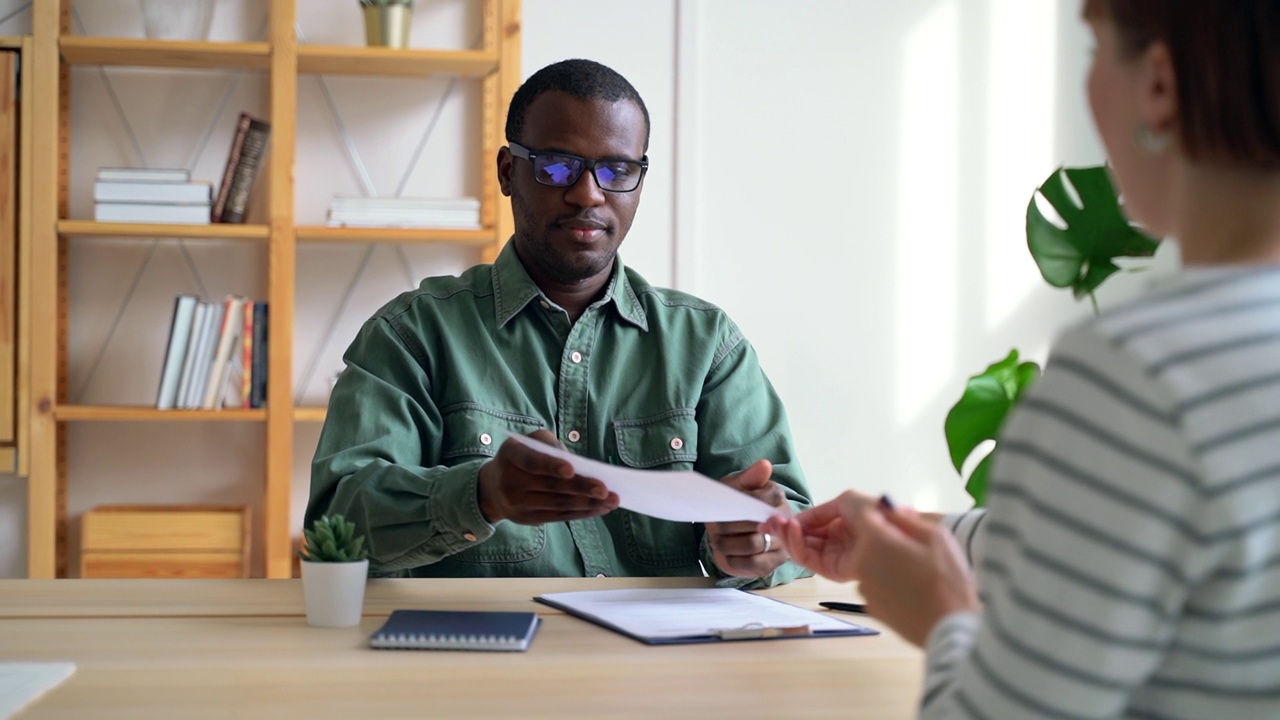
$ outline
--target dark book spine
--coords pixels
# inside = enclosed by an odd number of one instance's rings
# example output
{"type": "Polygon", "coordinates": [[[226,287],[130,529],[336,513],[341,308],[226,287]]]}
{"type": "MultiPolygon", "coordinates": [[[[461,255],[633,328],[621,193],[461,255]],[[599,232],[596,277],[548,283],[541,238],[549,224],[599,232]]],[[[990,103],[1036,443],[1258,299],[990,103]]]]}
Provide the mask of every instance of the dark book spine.
{"type": "Polygon", "coordinates": [[[266,406],[268,375],[268,345],[269,335],[268,331],[269,315],[267,302],[254,302],[252,350],[252,370],[250,400],[250,408],[261,408],[266,406]]]}
{"type": "Polygon", "coordinates": [[[216,223],[221,222],[230,196],[231,187],[235,174],[252,121],[252,117],[246,113],[241,113],[231,147],[218,193],[211,211],[211,222],[216,223]]]}
{"type": "Polygon", "coordinates": [[[244,223],[249,196],[260,167],[269,136],[270,126],[262,120],[252,119],[235,169],[226,204],[221,219],[225,223],[244,223]]]}

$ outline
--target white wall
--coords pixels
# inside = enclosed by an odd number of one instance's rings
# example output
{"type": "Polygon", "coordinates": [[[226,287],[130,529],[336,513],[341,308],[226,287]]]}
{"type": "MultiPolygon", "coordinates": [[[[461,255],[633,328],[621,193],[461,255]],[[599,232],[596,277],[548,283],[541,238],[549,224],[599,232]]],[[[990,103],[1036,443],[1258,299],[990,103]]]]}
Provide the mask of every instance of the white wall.
{"type": "MultiPolygon", "coordinates": [[[[1026,253],[1021,218],[1032,189],[1059,163],[1094,163],[1101,159],[1083,108],[1081,84],[1088,46],[1071,0],[525,0],[524,75],[565,56],[595,58],[626,74],[646,99],[653,121],[650,171],[639,216],[621,253],[656,284],[677,284],[725,307],[750,336],[786,403],[816,498],[825,499],[847,486],[888,492],[922,507],[963,507],[967,503],[947,459],[941,421],[967,377],[1016,345],[1039,359],[1052,333],[1085,309],[1044,286],[1026,253]]],[[[319,223],[330,193],[360,193],[365,187],[337,127],[341,118],[378,193],[474,193],[480,171],[464,163],[457,141],[478,118],[474,83],[332,78],[300,83],[299,220],[319,223]],[[447,94],[439,124],[412,170],[406,160],[447,94]]],[[[186,250],[143,243],[80,242],[73,261],[72,395],[83,402],[146,402],[154,392],[173,295],[203,289],[209,295],[265,292],[261,253],[244,244],[188,243],[186,250]]],[[[196,176],[217,181],[236,112],[265,112],[264,83],[247,73],[219,105],[235,74],[78,69],[74,74],[73,213],[89,215],[88,180],[96,166],[139,162],[125,126],[133,127],[151,165],[191,164],[196,176]],[[119,119],[108,86],[115,91],[130,123],[119,119]]],[[[262,451],[260,429],[231,423],[152,425],[71,424],[71,513],[102,502],[256,501],[262,451]]],[[[474,257],[456,249],[348,247],[301,250],[295,373],[297,397],[320,403],[347,341],[376,306],[423,275],[458,272],[474,257]]],[[[474,40],[479,27],[465,0],[418,0],[414,44],[462,47],[474,40]]],[[[0,576],[25,573],[25,495],[18,480],[0,480],[0,576]]],[[[351,0],[308,0],[300,20],[309,41],[360,43],[351,0]]],[[[134,0],[79,2],[80,16],[90,34],[138,34],[134,0]]],[[[261,5],[251,0],[220,0],[213,38],[251,38],[261,25],[261,5]]],[[[299,424],[296,443],[295,517],[305,503],[308,465],[319,427],[299,424]]],[[[30,13],[19,13],[0,26],[0,35],[26,32],[30,13]]],[[[1107,290],[1114,297],[1133,290],[1127,277],[1107,290]]],[[[23,3],[0,0],[0,19],[23,3]]]]}

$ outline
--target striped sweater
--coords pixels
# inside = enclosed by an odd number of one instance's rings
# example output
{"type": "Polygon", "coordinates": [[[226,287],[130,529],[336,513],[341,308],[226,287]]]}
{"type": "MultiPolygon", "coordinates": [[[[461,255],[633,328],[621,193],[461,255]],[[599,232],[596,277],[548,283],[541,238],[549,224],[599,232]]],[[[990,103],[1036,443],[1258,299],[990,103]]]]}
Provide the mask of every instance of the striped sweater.
{"type": "Polygon", "coordinates": [[[921,718],[1269,718],[1280,718],[1280,268],[1214,268],[1185,271],[1151,294],[1070,330],[1057,342],[1040,383],[1023,398],[1003,431],[992,475],[989,509],[950,519],[962,546],[976,558],[984,602],[983,616],[956,614],[941,621],[929,637],[921,718]]]}

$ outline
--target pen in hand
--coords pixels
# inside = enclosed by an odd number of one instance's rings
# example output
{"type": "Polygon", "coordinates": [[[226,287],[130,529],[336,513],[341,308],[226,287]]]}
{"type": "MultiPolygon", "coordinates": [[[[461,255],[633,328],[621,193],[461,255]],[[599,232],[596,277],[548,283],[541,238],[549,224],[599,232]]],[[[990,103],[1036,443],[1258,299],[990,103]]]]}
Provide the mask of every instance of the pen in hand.
{"type": "Polygon", "coordinates": [[[865,604],[834,601],[823,601],[818,603],[821,606],[833,610],[861,614],[866,614],[865,604]]]}

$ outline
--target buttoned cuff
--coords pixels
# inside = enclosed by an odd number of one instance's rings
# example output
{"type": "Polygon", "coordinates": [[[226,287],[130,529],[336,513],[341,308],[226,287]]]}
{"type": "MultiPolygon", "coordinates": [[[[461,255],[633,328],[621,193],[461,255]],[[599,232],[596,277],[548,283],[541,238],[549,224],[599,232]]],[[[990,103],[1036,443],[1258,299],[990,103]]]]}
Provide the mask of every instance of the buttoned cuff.
{"type": "Polygon", "coordinates": [[[480,510],[478,498],[479,469],[486,461],[475,461],[451,468],[451,472],[458,472],[459,476],[444,482],[437,480],[433,486],[433,496],[427,504],[428,521],[436,534],[437,541],[452,554],[465,550],[492,537],[495,532],[494,526],[487,522],[480,510]]]}

